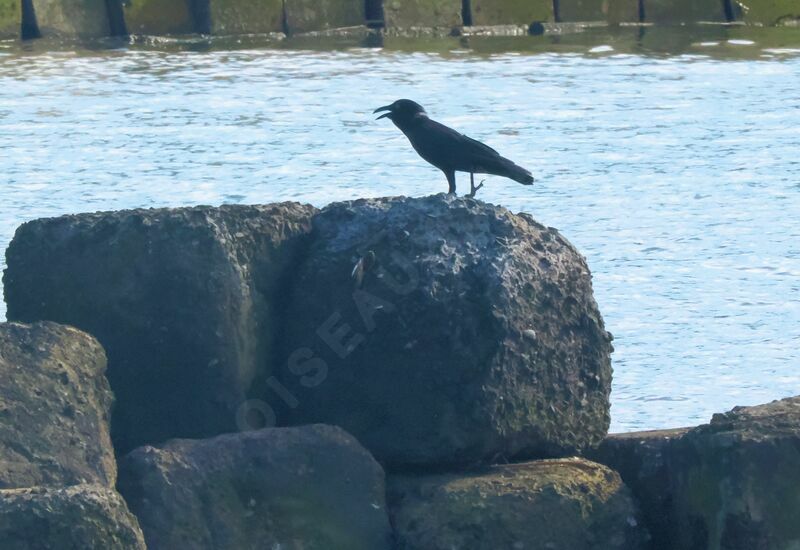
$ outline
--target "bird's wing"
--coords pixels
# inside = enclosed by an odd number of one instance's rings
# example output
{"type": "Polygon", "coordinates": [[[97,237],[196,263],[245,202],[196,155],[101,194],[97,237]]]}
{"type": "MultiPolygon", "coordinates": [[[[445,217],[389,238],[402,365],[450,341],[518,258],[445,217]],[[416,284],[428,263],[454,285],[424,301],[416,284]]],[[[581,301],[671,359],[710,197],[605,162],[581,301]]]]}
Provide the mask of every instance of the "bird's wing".
{"type": "Polygon", "coordinates": [[[468,136],[461,134],[461,136],[468,143],[479,151],[481,151],[487,154],[500,155],[497,151],[489,146],[468,136]]]}

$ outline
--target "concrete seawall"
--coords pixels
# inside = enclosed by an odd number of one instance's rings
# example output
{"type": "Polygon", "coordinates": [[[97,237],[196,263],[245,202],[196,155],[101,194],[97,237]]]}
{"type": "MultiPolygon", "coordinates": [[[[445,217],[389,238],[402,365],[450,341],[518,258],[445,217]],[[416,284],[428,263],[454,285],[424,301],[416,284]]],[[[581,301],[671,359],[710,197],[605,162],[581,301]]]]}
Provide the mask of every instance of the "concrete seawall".
{"type": "Polygon", "coordinates": [[[737,0],[0,0],[0,39],[46,36],[96,37],[132,34],[147,35],[176,35],[195,34],[230,35],[280,33],[292,35],[351,27],[367,27],[399,30],[423,28],[456,29],[463,27],[511,25],[520,27],[541,28],[540,23],[563,23],[588,22],[611,25],[624,24],[679,24],[739,22],[759,26],[800,25],[800,4],[795,0],[748,0],[746,5],[737,0]]]}

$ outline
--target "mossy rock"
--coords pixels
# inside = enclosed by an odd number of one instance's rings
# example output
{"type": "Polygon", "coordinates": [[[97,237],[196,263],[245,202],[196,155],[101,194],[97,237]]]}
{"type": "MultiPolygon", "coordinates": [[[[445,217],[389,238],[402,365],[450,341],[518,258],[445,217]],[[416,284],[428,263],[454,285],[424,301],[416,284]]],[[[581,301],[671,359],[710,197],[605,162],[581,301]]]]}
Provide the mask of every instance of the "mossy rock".
{"type": "Polygon", "coordinates": [[[91,336],[71,327],[45,322],[31,325],[0,323],[0,466],[0,489],[40,486],[69,485],[88,482],[112,487],[116,480],[116,464],[109,432],[109,418],[113,397],[104,374],[106,369],[106,356],[100,344],[91,336]]]}
{"type": "Polygon", "coordinates": [[[387,494],[398,550],[448,550],[452,549],[489,550],[503,549],[640,550],[648,537],[640,522],[637,507],[618,475],[607,467],[581,459],[559,459],[492,467],[476,473],[389,477],[387,494]]]}
{"type": "Polygon", "coordinates": [[[0,0],[0,39],[15,38],[20,38],[21,21],[20,0],[0,0]]]}
{"type": "Polygon", "coordinates": [[[57,36],[91,38],[108,36],[111,32],[106,4],[106,0],[32,0],[40,32],[44,36],[57,36]]]}
{"type": "Polygon", "coordinates": [[[42,550],[46,549],[75,550],[146,550],[144,540],[136,518],[131,514],[121,496],[111,489],[95,485],[76,485],[65,488],[33,488],[0,490],[0,547],[4,550],[42,550]]]}
{"type": "Polygon", "coordinates": [[[384,7],[385,27],[397,27],[401,28],[416,27],[443,27],[450,28],[462,26],[462,0],[385,0],[384,7]]]}
{"type": "Polygon", "coordinates": [[[527,25],[535,21],[554,21],[553,2],[549,0],[471,0],[471,7],[472,25],[508,25],[512,24],[527,25]]]}
{"type": "Polygon", "coordinates": [[[656,23],[666,23],[670,24],[681,23],[712,22],[722,22],[726,20],[723,0],[644,0],[645,21],[656,23]]]}
{"type": "Polygon", "coordinates": [[[743,0],[735,3],[738,5],[739,17],[747,23],[771,26],[779,25],[800,19],[800,2],[797,0],[743,0]]]}
{"type": "Polygon", "coordinates": [[[134,34],[157,35],[188,34],[195,32],[194,21],[187,0],[128,0],[124,5],[125,18],[129,32],[134,34]]]}
{"type": "Polygon", "coordinates": [[[211,26],[212,33],[220,35],[249,34],[261,34],[283,31],[283,0],[210,0],[211,26]]]}
{"type": "Polygon", "coordinates": [[[713,416],[711,423],[692,430],[675,442],[670,452],[674,530],[678,539],[678,548],[700,548],[734,550],[789,550],[800,548],[800,396],[753,407],[738,407],[727,413],[713,416]]]}
{"type": "Polygon", "coordinates": [[[365,4],[364,0],[285,0],[284,5],[287,31],[292,34],[363,25],[366,23],[365,4]]]}
{"type": "Polygon", "coordinates": [[[161,550],[214,548],[218,550],[261,549],[350,550],[389,550],[391,533],[385,502],[384,474],[379,464],[352,436],[334,426],[313,425],[299,428],[276,428],[222,436],[205,440],[173,440],[157,448],[145,447],[136,450],[120,462],[120,490],[139,519],[149,550],[161,550]]]}

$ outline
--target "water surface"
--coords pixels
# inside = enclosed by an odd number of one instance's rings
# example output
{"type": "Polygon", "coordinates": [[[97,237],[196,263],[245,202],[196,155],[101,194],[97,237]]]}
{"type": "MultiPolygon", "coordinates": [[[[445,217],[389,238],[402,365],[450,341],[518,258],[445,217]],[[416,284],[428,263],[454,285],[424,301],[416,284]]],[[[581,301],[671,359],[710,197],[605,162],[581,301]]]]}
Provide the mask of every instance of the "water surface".
{"type": "Polygon", "coordinates": [[[564,37],[408,40],[319,42],[303,38],[282,43],[249,40],[145,40],[135,44],[92,45],[0,42],[0,249],[4,249],[20,222],[38,217],[107,209],[298,200],[319,205],[362,196],[423,195],[446,191],[445,177],[417,157],[401,134],[388,121],[375,122],[372,109],[402,96],[418,100],[432,116],[486,142],[533,171],[538,184],[528,187],[490,177],[479,198],[534,215],[540,222],[559,228],[586,256],[594,275],[595,293],[609,330],[615,335],[612,431],[682,426],[706,421],[714,412],[800,393],[800,30],[685,29],[601,30],[564,37]]]}

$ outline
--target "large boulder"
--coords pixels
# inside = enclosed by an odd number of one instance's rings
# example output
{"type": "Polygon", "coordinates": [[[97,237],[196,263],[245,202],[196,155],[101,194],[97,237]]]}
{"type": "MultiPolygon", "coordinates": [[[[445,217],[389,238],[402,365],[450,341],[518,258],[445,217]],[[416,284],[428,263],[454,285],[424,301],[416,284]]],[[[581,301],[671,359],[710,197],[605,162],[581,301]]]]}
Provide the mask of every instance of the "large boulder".
{"type": "Polygon", "coordinates": [[[145,544],[136,518],[129,512],[123,499],[114,491],[108,488],[95,485],[78,485],[65,488],[36,488],[0,490],[0,547],[4,550],[145,550],[145,544]]]}
{"type": "Polygon", "coordinates": [[[462,0],[385,0],[383,5],[385,26],[389,28],[434,27],[454,28],[462,25],[462,0]]]}
{"type": "Polygon", "coordinates": [[[652,548],[657,550],[675,548],[677,532],[675,528],[672,510],[673,503],[670,466],[673,454],[673,445],[689,430],[685,428],[617,434],[610,434],[597,449],[593,449],[589,454],[591,458],[617,471],[640,505],[642,512],[642,518],[652,538],[652,548]]]}
{"type": "Polygon", "coordinates": [[[606,467],[581,459],[559,459],[492,467],[481,473],[390,477],[388,489],[389,506],[397,542],[397,550],[505,549],[548,550],[587,550],[642,549],[647,539],[647,532],[641,527],[638,512],[633,500],[617,474],[606,467]]]}
{"type": "Polygon", "coordinates": [[[738,407],[727,413],[714,415],[710,423],[693,429],[675,442],[670,464],[672,480],[673,527],[677,540],[676,548],[719,548],[727,550],[792,550],[800,548],[800,396],[753,407],[738,407]]]}
{"type": "Polygon", "coordinates": [[[538,457],[563,455],[600,443],[609,425],[610,360],[611,344],[592,294],[591,279],[585,260],[557,230],[545,227],[528,216],[474,200],[440,195],[420,199],[398,198],[361,200],[330,205],[314,219],[314,242],[295,277],[293,297],[287,314],[286,359],[280,375],[291,424],[318,422],[339,425],[355,435],[380,460],[394,466],[483,461],[500,455],[538,457]]]}
{"type": "Polygon", "coordinates": [[[553,1],[547,0],[471,0],[470,5],[471,21],[473,25],[527,25],[536,21],[552,21],[554,17],[553,10],[553,1]]]}
{"type": "Polygon", "coordinates": [[[288,32],[293,34],[337,28],[364,25],[366,21],[365,0],[285,0],[284,5],[286,26],[288,32]]]}
{"type": "Polygon", "coordinates": [[[245,549],[298,548],[309,550],[380,550],[390,548],[390,530],[385,503],[383,470],[353,437],[336,427],[316,425],[299,428],[275,428],[224,436],[202,441],[174,440],[160,448],[146,447],[135,450],[121,462],[119,488],[140,520],[150,550],[185,548],[245,549]]]}
{"type": "Polygon", "coordinates": [[[109,433],[109,416],[113,397],[105,377],[106,359],[102,348],[94,338],[73,328],[47,323],[28,325],[4,322],[0,327],[0,464],[0,489],[90,483],[113,486],[116,479],[116,465],[109,433]]]}
{"type": "Polygon", "coordinates": [[[109,36],[112,32],[106,0],[32,0],[40,32],[45,36],[60,36],[90,38],[109,36]]]}
{"type": "Polygon", "coordinates": [[[4,275],[8,319],[26,321],[45,319],[74,325],[95,335],[105,348],[109,359],[108,377],[117,397],[111,432],[118,452],[176,437],[203,437],[237,430],[237,415],[255,380],[267,378],[275,351],[274,338],[281,328],[286,279],[292,274],[307,237],[314,208],[290,202],[264,206],[234,206],[126,211],[77,215],[31,221],[20,227],[7,251],[7,269],[4,275]]]}

